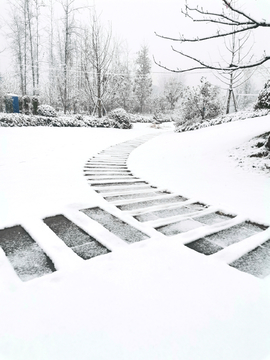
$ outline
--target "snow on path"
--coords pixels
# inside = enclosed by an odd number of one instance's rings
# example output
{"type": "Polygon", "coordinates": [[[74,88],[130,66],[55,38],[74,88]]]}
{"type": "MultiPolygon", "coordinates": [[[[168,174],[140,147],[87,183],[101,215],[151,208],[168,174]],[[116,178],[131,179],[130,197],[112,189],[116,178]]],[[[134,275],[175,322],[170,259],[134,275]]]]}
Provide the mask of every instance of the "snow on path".
{"type": "MultiPolygon", "coordinates": [[[[269,281],[261,280],[241,272],[215,260],[192,251],[181,244],[177,239],[152,238],[64,269],[47,276],[24,283],[11,281],[0,288],[0,359],[7,360],[90,360],[165,360],[217,360],[262,360],[270,351],[270,302],[269,281]]],[[[9,139],[0,155],[1,179],[1,197],[6,199],[1,204],[0,224],[6,226],[20,220],[31,222],[32,215],[38,219],[54,213],[71,203],[96,203],[97,197],[83,178],[82,168],[88,158],[103,148],[139,135],[144,132],[129,132],[107,129],[46,129],[41,130],[27,129],[6,129],[0,132],[1,139],[9,139]]],[[[131,163],[144,179],[153,170],[156,175],[150,181],[154,183],[163,182],[164,187],[173,187],[169,174],[162,173],[166,167],[159,159],[162,153],[158,146],[165,146],[162,159],[167,161],[166,152],[171,156],[178,147],[172,140],[180,140],[179,134],[165,134],[134,151],[134,156],[131,163]],[[156,164],[149,162],[149,158],[155,160],[156,164]]],[[[200,158],[195,150],[185,146],[191,151],[189,160],[181,161],[187,165],[193,160],[194,167],[200,168],[200,158]]],[[[193,190],[186,185],[186,190],[175,186],[180,192],[193,190]]],[[[184,134],[183,139],[187,137],[192,144],[192,136],[184,134]]],[[[174,174],[174,167],[171,163],[170,171],[174,174]]],[[[196,141],[198,133],[193,132],[196,141]]]]}
{"type": "Polygon", "coordinates": [[[99,129],[87,128],[34,128],[0,128],[0,197],[1,201],[0,212],[0,228],[20,223],[23,218],[27,220],[33,216],[39,218],[48,215],[58,213],[64,206],[75,203],[95,201],[96,193],[90,189],[82,175],[85,162],[96,153],[103,149],[115,144],[154,131],[148,128],[144,128],[136,130],[99,129]]]}
{"type": "Polygon", "coordinates": [[[229,123],[190,132],[178,133],[167,133],[150,141],[138,148],[131,154],[128,163],[134,174],[158,186],[166,187],[171,191],[179,193],[184,196],[202,201],[233,213],[237,213],[262,223],[270,225],[270,176],[248,172],[238,167],[236,162],[229,157],[230,151],[253,137],[270,130],[270,116],[229,123]]]}

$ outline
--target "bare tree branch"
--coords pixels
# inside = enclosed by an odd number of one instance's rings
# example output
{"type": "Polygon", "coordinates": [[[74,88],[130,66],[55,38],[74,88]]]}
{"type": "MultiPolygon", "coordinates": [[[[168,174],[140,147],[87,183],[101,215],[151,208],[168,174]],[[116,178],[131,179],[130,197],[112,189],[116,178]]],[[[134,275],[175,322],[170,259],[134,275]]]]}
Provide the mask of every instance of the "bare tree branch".
{"type": "Polygon", "coordinates": [[[208,40],[225,37],[225,36],[229,36],[238,33],[240,33],[258,28],[261,25],[255,24],[254,25],[236,30],[230,31],[231,32],[222,33],[218,30],[216,34],[214,35],[203,37],[191,38],[189,39],[185,38],[182,36],[179,38],[174,38],[166,36],[160,35],[155,32],[155,35],[163,39],[174,41],[177,41],[182,43],[187,42],[199,42],[203,41],[208,40]]]}
{"type": "Polygon", "coordinates": [[[165,66],[160,63],[156,62],[155,58],[153,57],[155,64],[162,68],[172,72],[178,73],[182,73],[197,70],[203,70],[207,69],[219,71],[234,71],[242,69],[247,69],[259,66],[266,62],[266,61],[270,60],[270,56],[266,56],[258,61],[251,64],[243,65],[237,65],[231,64],[228,66],[214,66],[206,63],[190,55],[186,54],[181,51],[177,50],[172,47],[172,50],[189,59],[193,60],[201,65],[202,66],[196,66],[190,67],[186,69],[171,69],[165,66]]]}
{"type": "MultiPolygon", "coordinates": [[[[225,0],[221,0],[231,12],[227,14],[223,11],[220,13],[206,11],[202,8],[193,8],[186,4],[185,9],[182,13],[193,21],[196,22],[201,22],[214,23],[220,25],[232,26],[230,27],[233,28],[226,31],[222,31],[218,29],[216,33],[206,36],[190,38],[186,38],[184,35],[180,35],[178,38],[161,35],[155,32],[156,36],[166,40],[184,43],[188,42],[191,43],[195,43],[222,38],[224,39],[231,36],[235,36],[237,34],[244,34],[243,39],[247,32],[249,32],[258,28],[266,27],[270,27],[270,23],[268,23],[264,20],[260,21],[255,20],[253,17],[235,7],[234,1],[225,0]],[[190,15],[190,12],[198,14],[203,17],[197,20],[190,15]]],[[[247,69],[259,66],[270,60],[270,56],[268,56],[264,53],[259,60],[255,60],[251,63],[250,61],[245,63],[244,64],[243,59],[237,61],[232,58],[231,63],[224,66],[220,65],[216,66],[206,63],[200,59],[185,53],[172,47],[172,50],[180,55],[196,62],[200,66],[194,66],[184,69],[171,69],[154,60],[156,64],[162,68],[172,72],[181,73],[196,70],[201,70],[208,69],[218,71],[233,72],[238,70],[247,69]]],[[[225,47],[232,53],[228,46],[225,43],[225,47]]],[[[233,49],[234,54],[237,49],[233,49]]]]}

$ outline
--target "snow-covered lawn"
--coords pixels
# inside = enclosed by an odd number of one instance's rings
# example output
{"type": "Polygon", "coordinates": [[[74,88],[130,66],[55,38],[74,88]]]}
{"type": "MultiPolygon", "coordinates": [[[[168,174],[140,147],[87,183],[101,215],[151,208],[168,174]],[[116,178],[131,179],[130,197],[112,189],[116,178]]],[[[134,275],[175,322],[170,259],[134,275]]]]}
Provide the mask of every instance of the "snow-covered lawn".
{"type": "MultiPolygon", "coordinates": [[[[254,137],[270,130],[270,116],[261,117],[234,122],[183,133],[166,133],[161,137],[153,139],[135,150],[129,158],[129,165],[135,174],[144,178],[154,184],[167,188],[184,196],[195,198],[199,201],[218,206],[223,209],[233,213],[240,213],[249,217],[253,220],[270,225],[270,172],[262,174],[252,170],[252,166],[249,167],[250,171],[243,169],[235,158],[230,156],[232,153],[237,154],[236,148],[241,146],[254,137]]],[[[260,159],[250,157],[249,162],[257,163],[260,159]]],[[[241,149],[239,149],[239,155],[243,156],[241,149]]]]}
{"type": "MultiPolygon", "coordinates": [[[[25,283],[15,279],[12,272],[8,273],[2,253],[0,256],[0,359],[7,360],[113,360],[168,360],[263,360],[270,352],[270,281],[268,277],[262,280],[241,272],[227,265],[186,248],[176,240],[153,237],[90,260],[70,264],[52,274],[25,283]]],[[[114,144],[157,130],[144,126],[140,126],[132,130],[65,128],[0,128],[1,149],[0,156],[0,228],[23,223],[30,224],[47,216],[61,213],[68,207],[78,207],[91,204],[98,204],[101,200],[89,186],[83,176],[83,167],[86,161],[97,152],[114,144]]],[[[135,174],[157,185],[230,211],[240,213],[264,224],[270,224],[270,177],[244,171],[229,155],[230,151],[256,135],[270,130],[270,117],[262,117],[180,134],[166,132],[134,150],[128,162],[135,174]]]]}

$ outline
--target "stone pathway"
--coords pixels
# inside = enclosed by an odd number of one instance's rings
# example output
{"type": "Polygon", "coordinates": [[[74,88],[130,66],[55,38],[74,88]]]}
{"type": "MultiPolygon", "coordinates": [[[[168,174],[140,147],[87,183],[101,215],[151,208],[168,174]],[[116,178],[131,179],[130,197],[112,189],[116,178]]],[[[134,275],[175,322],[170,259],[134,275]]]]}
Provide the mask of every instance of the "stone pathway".
{"type": "Polygon", "coordinates": [[[260,278],[270,275],[270,229],[260,224],[254,223],[237,214],[232,215],[222,212],[217,208],[208,204],[202,204],[195,201],[156,187],[133,175],[127,166],[127,160],[131,152],[137,147],[156,135],[147,135],[111,147],[102,151],[87,162],[84,168],[84,176],[89,184],[104,200],[104,205],[75,210],[44,219],[39,226],[45,231],[52,231],[55,236],[55,242],[49,249],[42,249],[31,237],[21,225],[7,229],[0,230],[0,245],[20,279],[24,281],[50,273],[61,268],[61,252],[56,252],[53,248],[56,244],[64,250],[68,249],[70,258],[78,257],[82,260],[87,260],[99,255],[105,254],[118,248],[153,237],[158,238],[176,239],[191,250],[218,259],[239,270],[243,271],[260,278]]]}

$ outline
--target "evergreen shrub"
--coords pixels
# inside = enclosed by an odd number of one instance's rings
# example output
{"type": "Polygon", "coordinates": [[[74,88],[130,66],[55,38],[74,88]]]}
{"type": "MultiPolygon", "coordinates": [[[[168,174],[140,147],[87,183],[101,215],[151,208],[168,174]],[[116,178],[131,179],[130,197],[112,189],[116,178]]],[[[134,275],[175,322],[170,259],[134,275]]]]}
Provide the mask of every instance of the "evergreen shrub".
{"type": "Polygon", "coordinates": [[[257,101],[254,107],[255,110],[260,109],[270,109],[270,80],[268,80],[264,86],[264,89],[259,93],[257,101]]]}
{"type": "Polygon", "coordinates": [[[56,117],[57,115],[56,111],[55,110],[52,106],[48,105],[39,105],[37,108],[37,114],[41,116],[52,117],[56,117]]]}
{"type": "Polygon", "coordinates": [[[112,126],[114,127],[122,129],[128,129],[132,128],[131,120],[130,116],[125,110],[121,108],[118,108],[113,110],[108,113],[108,121],[113,120],[115,124],[112,126]]]}

